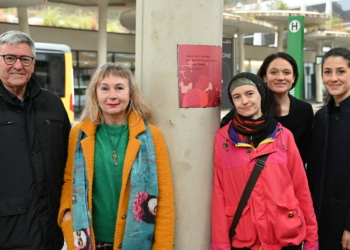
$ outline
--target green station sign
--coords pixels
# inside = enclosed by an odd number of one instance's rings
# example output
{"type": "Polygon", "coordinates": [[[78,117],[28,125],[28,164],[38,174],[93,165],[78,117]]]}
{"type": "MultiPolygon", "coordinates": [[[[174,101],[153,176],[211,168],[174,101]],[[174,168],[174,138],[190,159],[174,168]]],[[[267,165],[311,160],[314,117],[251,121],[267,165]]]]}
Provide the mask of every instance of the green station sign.
{"type": "Polygon", "coordinates": [[[304,51],[303,53],[304,45],[304,16],[295,16],[293,17],[288,17],[288,26],[287,53],[293,57],[297,61],[299,75],[297,83],[294,89],[293,88],[289,93],[298,99],[303,99],[303,89],[304,69],[303,64],[304,66],[304,51]]]}

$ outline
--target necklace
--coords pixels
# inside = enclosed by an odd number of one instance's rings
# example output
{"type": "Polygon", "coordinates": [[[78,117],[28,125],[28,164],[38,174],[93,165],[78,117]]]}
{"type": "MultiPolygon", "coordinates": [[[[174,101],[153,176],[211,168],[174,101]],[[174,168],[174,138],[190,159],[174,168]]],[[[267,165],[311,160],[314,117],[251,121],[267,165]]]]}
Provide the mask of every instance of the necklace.
{"type": "Polygon", "coordinates": [[[113,152],[112,156],[114,161],[114,165],[117,166],[118,164],[117,159],[117,155],[116,151],[122,136],[124,132],[125,128],[127,125],[127,121],[126,121],[123,128],[122,132],[115,147],[113,149],[113,145],[111,137],[107,128],[106,124],[104,123],[105,128],[109,138],[111,146],[113,150],[113,152]]]}

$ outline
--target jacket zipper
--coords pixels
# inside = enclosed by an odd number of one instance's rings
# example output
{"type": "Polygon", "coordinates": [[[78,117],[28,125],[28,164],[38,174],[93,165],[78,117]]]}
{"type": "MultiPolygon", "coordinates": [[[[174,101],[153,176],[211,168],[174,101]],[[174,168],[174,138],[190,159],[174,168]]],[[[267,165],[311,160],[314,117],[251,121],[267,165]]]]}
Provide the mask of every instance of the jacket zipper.
{"type": "Polygon", "coordinates": [[[45,123],[48,125],[50,125],[55,122],[63,122],[59,119],[54,119],[50,120],[45,120],[45,123]]]}
{"type": "Polygon", "coordinates": [[[0,126],[11,125],[15,124],[14,123],[13,121],[10,121],[6,122],[0,123],[0,126]]]}

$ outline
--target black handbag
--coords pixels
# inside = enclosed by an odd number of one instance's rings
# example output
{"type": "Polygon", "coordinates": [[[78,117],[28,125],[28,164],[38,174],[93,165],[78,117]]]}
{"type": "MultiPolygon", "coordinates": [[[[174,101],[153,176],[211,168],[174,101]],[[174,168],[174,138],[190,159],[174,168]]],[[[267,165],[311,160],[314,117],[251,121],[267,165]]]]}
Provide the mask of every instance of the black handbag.
{"type": "Polygon", "coordinates": [[[266,165],[266,161],[269,155],[270,154],[265,154],[267,155],[260,156],[257,160],[255,164],[254,168],[248,180],[243,192],[237,208],[234,217],[229,233],[229,235],[231,246],[233,240],[236,233],[235,230],[238,224],[239,220],[246,205],[248,200],[261,172],[266,165]]]}

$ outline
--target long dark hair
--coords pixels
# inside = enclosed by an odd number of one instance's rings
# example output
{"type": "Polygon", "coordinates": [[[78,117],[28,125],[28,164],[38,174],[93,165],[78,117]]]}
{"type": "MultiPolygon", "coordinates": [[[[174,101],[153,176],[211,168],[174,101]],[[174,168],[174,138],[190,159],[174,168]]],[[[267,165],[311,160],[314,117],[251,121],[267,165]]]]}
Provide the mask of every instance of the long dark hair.
{"type": "MultiPolygon", "coordinates": [[[[321,65],[321,71],[323,76],[323,70],[324,62],[330,57],[341,57],[347,61],[349,69],[350,67],[350,50],[347,49],[342,47],[336,47],[338,48],[334,48],[328,51],[323,57],[321,65]]],[[[327,97],[324,104],[325,105],[331,101],[332,99],[333,101],[333,96],[328,93],[327,97]]]]}
{"type": "MultiPolygon", "coordinates": [[[[294,82],[292,85],[291,89],[293,89],[296,85],[298,78],[299,77],[297,64],[294,58],[288,54],[283,52],[277,52],[266,57],[263,62],[257,73],[257,75],[263,79],[266,76],[267,70],[271,62],[278,58],[281,58],[289,62],[292,67],[293,71],[294,78],[294,82]]],[[[272,113],[275,118],[278,118],[281,114],[281,108],[279,104],[275,99],[273,94],[271,93],[268,100],[267,104],[268,108],[272,113]]]]}

